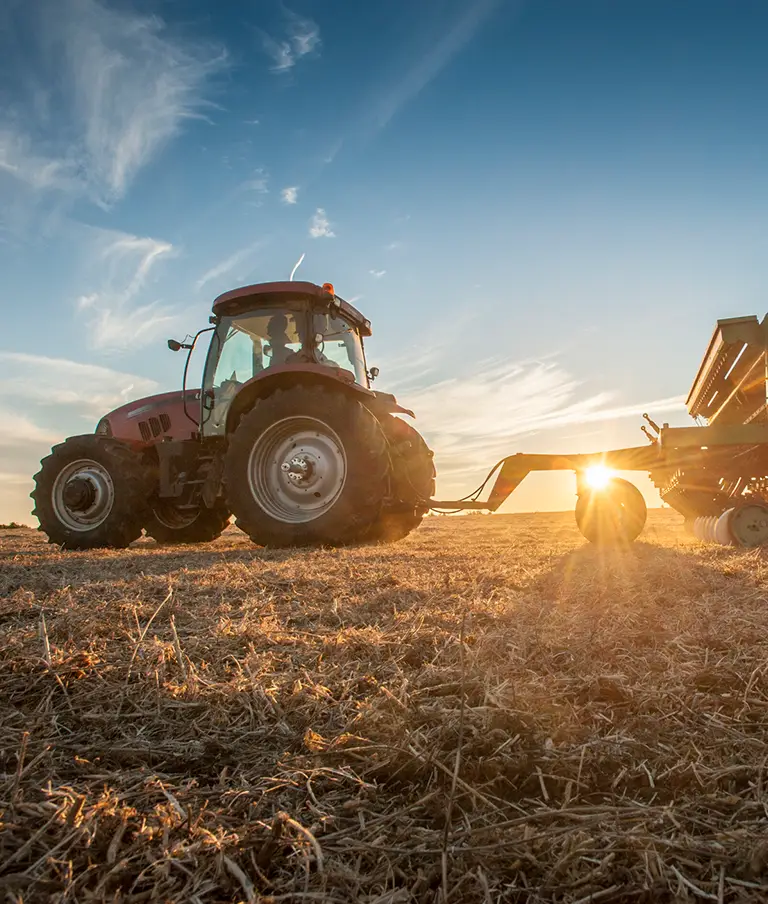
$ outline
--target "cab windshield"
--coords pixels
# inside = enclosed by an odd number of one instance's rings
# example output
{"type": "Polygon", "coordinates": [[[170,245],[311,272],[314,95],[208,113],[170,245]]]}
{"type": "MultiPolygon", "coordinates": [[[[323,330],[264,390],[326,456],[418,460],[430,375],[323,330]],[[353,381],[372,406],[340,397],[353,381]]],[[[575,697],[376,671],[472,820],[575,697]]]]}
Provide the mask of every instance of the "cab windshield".
{"type": "Polygon", "coordinates": [[[303,311],[279,311],[266,309],[254,311],[232,317],[222,317],[214,331],[204,373],[203,388],[204,411],[203,418],[206,433],[219,433],[224,432],[227,412],[240,385],[270,368],[290,363],[302,353],[301,328],[306,316],[303,311]]]}
{"type": "Polygon", "coordinates": [[[367,385],[361,340],[355,329],[341,317],[328,314],[311,314],[302,310],[276,310],[272,308],[221,318],[213,335],[203,378],[204,430],[205,434],[219,434],[225,431],[227,411],[240,386],[249,380],[270,369],[293,364],[320,363],[336,369],[340,368],[353,373],[357,382],[367,385]],[[307,341],[308,335],[313,340],[311,344],[307,341]]]}
{"type": "Polygon", "coordinates": [[[316,348],[315,353],[318,360],[322,363],[334,365],[354,373],[356,381],[366,386],[366,370],[361,339],[355,328],[340,316],[329,313],[315,313],[313,317],[316,348]]]}

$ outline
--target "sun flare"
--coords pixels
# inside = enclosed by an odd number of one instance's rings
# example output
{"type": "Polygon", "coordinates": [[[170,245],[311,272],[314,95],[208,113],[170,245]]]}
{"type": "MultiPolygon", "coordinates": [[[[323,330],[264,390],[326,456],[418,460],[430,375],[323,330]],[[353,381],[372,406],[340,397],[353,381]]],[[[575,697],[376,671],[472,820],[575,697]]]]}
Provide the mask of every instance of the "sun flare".
{"type": "Polygon", "coordinates": [[[593,489],[603,489],[607,486],[614,474],[611,469],[601,465],[597,465],[587,469],[585,473],[585,478],[588,485],[593,489]]]}

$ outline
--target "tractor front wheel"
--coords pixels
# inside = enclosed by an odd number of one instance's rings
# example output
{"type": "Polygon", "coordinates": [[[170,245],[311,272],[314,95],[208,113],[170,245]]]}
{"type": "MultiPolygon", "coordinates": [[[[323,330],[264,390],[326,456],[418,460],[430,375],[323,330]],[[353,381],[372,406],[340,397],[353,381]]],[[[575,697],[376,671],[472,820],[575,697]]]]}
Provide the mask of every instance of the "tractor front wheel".
{"type": "Polygon", "coordinates": [[[647,516],[647,509],[645,501],[639,490],[632,483],[620,478],[612,478],[605,487],[598,489],[585,489],[578,497],[575,513],[577,524],[583,536],[592,543],[604,545],[611,544],[627,544],[633,542],[643,529],[647,516]]]}
{"type": "Polygon", "coordinates": [[[161,544],[178,544],[211,542],[220,536],[230,521],[231,513],[222,503],[210,508],[201,505],[192,509],[182,509],[171,501],[157,498],[151,505],[151,516],[145,524],[145,533],[161,544]]]}
{"type": "Polygon", "coordinates": [[[41,461],[41,470],[34,476],[35,488],[31,494],[35,504],[33,512],[40,522],[40,530],[47,534],[49,541],[69,549],[86,549],[102,547],[124,548],[140,536],[148,505],[148,476],[140,455],[126,444],[114,439],[89,434],[70,438],[53,448],[51,454],[41,461]]]}
{"type": "Polygon", "coordinates": [[[385,436],[375,416],[357,400],[342,393],[315,385],[299,385],[276,392],[259,402],[242,418],[230,441],[225,464],[226,501],[236,517],[236,523],[254,542],[265,546],[342,545],[364,539],[378,519],[386,495],[389,464],[385,436]]]}

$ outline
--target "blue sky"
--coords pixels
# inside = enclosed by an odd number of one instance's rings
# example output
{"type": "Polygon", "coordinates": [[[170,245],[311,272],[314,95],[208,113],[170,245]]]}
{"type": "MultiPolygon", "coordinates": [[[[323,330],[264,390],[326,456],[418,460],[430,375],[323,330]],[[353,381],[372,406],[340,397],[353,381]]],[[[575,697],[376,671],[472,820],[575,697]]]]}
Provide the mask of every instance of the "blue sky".
{"type": "MultiPolygon", "coordinates": [[[[0,303],[5,316],[0,345],[0,520],[28,520],[30,476],[53,441],[93,429],[100,414],[130,398],[179,386],[183,361],[165,350],[164,339],[203,327],[214,295],[240,284],[286,278],[302,253],[298,278],[331,282],[374,321],[367,357],[382,370],[377,386],[397,393],[436,452],[441,494],[469,491],[499,456],[516,451],[584,451],[642,442],[640,412],[679,424],[688,420],[682,404],[717,317],[765,313],[768,281],[768,129],[766,118],[768,7],[762,0],[611,0],[389,0],[385,3],[174,0],[11,0],[0,7],[0,303]]],[[[526,481],[504,510],[571,507],[573,478],[547,475],[526,481]]]]}

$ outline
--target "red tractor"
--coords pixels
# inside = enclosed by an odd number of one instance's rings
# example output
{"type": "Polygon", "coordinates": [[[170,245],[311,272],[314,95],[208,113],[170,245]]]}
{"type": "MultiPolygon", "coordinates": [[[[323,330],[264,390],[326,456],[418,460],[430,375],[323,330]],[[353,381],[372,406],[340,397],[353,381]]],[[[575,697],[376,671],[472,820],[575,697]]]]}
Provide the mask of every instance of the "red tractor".
{"type": "Polygon", "coordinates": [[[206,542],[218,538],[234,514],[237,526],[259,545],[284,546],[397,540],[419,525],[433,495],[435,472],[431,452],[418,432],[395,414],[413,414],[398,405],[395,397],[369,388],[378,371],[366,367],[362,338],[371,334],[370,323],[327,284],[321,287],[305,281],[257,284],[228,292],[215,299],[210,327],[188,344],[168,340],[171,350],[188,350],[183,390],[141,399],[116,409],[101,419],[94,434],[70,437],[42,461],[32,495],[36,515],[49,541],[71,549],[127,546],[144,532],[162,543],[206,542]],[[186,367],[198,337],[205,331],[212,332],[201,390],[186,390],[186,367]]]}

